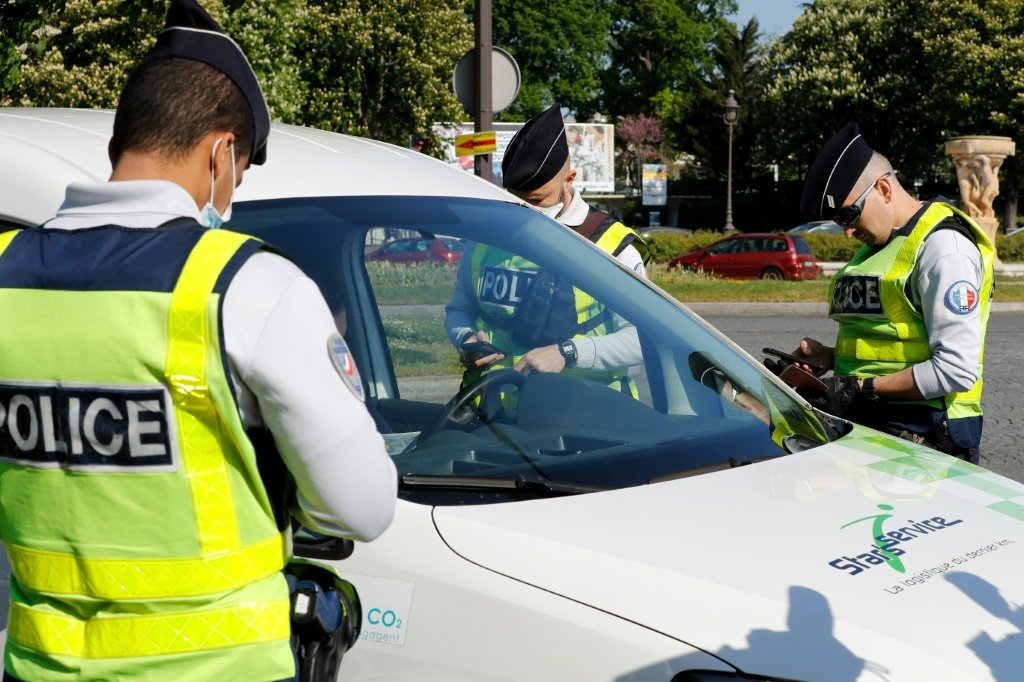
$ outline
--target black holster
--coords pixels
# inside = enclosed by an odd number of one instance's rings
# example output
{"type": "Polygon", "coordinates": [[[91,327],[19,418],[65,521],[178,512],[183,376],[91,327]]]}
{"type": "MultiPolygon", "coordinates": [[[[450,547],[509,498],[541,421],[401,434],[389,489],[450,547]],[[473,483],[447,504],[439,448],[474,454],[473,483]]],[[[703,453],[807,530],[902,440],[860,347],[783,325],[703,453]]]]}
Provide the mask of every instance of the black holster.
{"type": "Polygon", "coordinates": [[[298,682],[334,682],[337,678],[344,653],[352,647],[359,637],[362,620],[361,606],[354,586],[322,568],[311,564],[292,563],[285,569],[291,593],[291,617],[292,645],[296,658],[298,682]]]}

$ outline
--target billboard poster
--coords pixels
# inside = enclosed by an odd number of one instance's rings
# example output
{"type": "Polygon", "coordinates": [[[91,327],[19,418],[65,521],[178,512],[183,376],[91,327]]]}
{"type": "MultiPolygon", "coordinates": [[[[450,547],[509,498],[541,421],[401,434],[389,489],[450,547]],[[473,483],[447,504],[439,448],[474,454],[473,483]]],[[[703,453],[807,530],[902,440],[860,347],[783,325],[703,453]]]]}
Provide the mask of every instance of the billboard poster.
{"type": "MultiPolygon", "coordinates": [[[[578,171],[574,185],[584,193],[610,193],[614,191],[614,126],[610,124],[592,123],[565,123],[571,167],[578,171]]],[[[454,141],[456,136],[473,133],[473,122],[467,122],[454,127],[435,124],[433,128],[436,135],[442,140],[446,162],[469,172],[474,172],[474,156],[457,156],[454,141]]],[[[492,127],[496,133],[497,149],[492,155],[494,177],[497,184],[501,185],[501,162],[508,144],[523,124],[515,123],[495,122],[492,127]]]]}
{"type": "Polygon", "coordinates": [[[667,164],[643,164],[641,177],[642,185],[642,206],[664,206],[667,202],[667,164]]]}

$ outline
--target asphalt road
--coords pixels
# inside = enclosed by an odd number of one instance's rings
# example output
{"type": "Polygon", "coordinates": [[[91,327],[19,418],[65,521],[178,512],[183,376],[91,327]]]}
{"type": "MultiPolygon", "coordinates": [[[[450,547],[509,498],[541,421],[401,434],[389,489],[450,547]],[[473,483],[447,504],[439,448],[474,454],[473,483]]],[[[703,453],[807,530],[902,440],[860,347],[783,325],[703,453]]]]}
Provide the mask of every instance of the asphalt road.
{"type": "MultiPolygon", "coordinates": [[[[983,397],[985,416],[981,458],[982,465],[1015,480],[1024,482],[1024,383],[1024,304],[997,302],[990,318],[986,348],[985,387],[983,397]]],[[[834,341],[837,327],[827,316],[825,305],[801,303],[694,303],[689,306],[757,359],[764,358],[761,349],[766,346],[789,352],[794,349],[802,336],[810,336],[830,344],[834,341]]],[[[403,397],[438,400],[438,395],[455,395],[457,381],[439,384],[437,378],[405,379],[401,388],[403,397]]],[[[419,316],[443,316],[443,306],[394,306],[387,309],[389,314],[419,316]]]]}
{"type": "MultiPolygon", "coordinates": [[[[985,355],[985,384],[982,402],[985,420],[981,450],[981,465],[1015,480],[1024,482],[1024,329],[1024,313],[1019,306],[1006,306],[993,311],[989,322],[985,355]]],[[[757,359],[764,358],[761,349],[767,346],[791,352],[803,336],[810,336],[831,344],[835,339],[836,325],[814,306],[752,305],[748,307],[722,304],[708,305],[694,304],[693,309],[757,359]]]]}

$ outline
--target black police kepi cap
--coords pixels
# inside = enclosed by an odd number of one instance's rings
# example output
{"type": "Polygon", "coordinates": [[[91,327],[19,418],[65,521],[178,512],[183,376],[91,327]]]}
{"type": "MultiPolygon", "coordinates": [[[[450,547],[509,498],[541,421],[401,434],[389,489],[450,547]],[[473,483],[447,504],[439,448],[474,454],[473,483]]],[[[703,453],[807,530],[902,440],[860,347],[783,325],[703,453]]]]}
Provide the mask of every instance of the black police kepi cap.
{"type": "Polygon", "coordinates": [[[194,0],[172,0],[167,16],[165,28],[159,35],[155,46],[145,59],[187,58],[202,62],[220,71],[229,77],[241,91],[251,109],[254,126],[253,146],[249,155],[250,164],[262,165],[266,159],[266,145],[270,127],[270,115],[264,96],[254,71],[240,46],[225,33],[218,23],[194,0]]]}
{"type": "Polygon", "coordinates": [[[840,208],[868,164],[873,152],[862,136],[858,124],[854,122],[848,124],[831,138],[822,148],[812,163],[805,178],[800,207],[802,212],[809,215],[816,215],[822,219],[831,219],[840,208]]]}
{"type": "Polygon", "coordinates": [[[539,115],[527,121],[511,140],[505,152],[502,162],[503,186],[507,189],[527,192],[536,189],[555,177],[562,168],[569,155],[564,124],[561,116],[559,103],[556,103],[539,115]]]}

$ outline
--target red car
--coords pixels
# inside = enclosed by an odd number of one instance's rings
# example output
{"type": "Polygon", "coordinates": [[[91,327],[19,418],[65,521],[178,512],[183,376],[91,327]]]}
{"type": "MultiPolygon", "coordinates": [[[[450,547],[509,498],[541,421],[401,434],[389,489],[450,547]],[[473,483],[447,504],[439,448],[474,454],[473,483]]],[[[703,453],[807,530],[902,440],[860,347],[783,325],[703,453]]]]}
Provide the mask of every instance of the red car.
{"type": "Polygon", "coordinates": [[[820,269],[815,256],[806,241],[800,236],[786,234],[764,233],[751,233],[729,237],[718,241],[702,249],[672,259],[668,265],[669,269],[680,268],[696,271],[703,271],[718,276],[736,279],[756,278],[769,279],[813,279],[818,277],[820,269]]]}
{"type": "Polygon", "coordinates": [[[398,239],[387,243],[367,256],[368,261],[384,261],[396,263],[409,263],[428,262],[456,264],[460,261],[465,247],[464,242],[459,239],[448,237],[418,237],[412,238],[398,239]]]}

